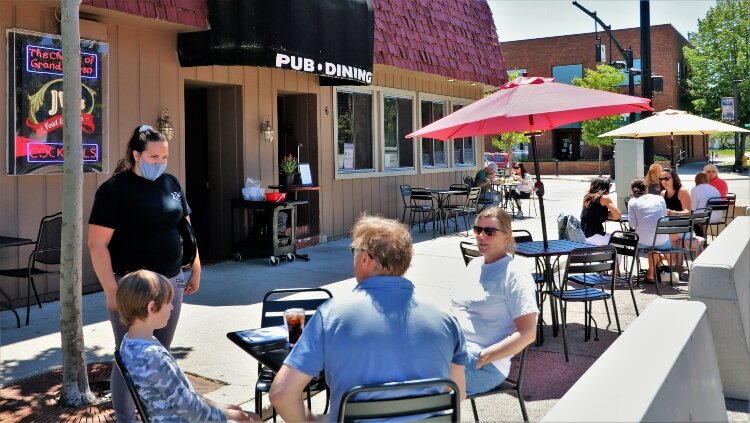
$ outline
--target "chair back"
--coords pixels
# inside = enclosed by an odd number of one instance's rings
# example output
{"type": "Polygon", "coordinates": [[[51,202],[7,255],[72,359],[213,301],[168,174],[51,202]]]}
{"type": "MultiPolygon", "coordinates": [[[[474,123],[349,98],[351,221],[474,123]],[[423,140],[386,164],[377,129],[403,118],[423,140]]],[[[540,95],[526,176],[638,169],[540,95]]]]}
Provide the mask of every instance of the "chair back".
{"type": "Polygon", "coordinates": [[[470,186],[466,184],[462,183],[458,184],[451,184],[449,188],[451,190],[459,190],[464,191],[468,194],[470,190],[470,186]]]}
{"type": "Polygon", "coordinates": [[[380,419],[392,419],[401,418],[406,420],[410,417],[431,422],[455,422],[460,421],[460,406],[458,386],[452,380],[435,378],[411,381],[356,386],[346,391],[343,396],[340,405],[337,419],[339,423],[380,419]],[[368,396],[372,398],[373,395],[382,399],[357,400],[356,396],[368,396]],[[412,392],[422,392],[415,395],[412,392]],[[444,391],[447,386],[449,392],[444,391]],[[422,393],[432,391],[434,393],[422,393]]]}
{"type": "Polygon", "coordinates": [[[428,189],[422,188],[411,188],[411,198],[412,204],[417,205],[426,205],[427,202],[434,208],[436,200],[432,194],[428,189]]]}
{"type": "Polygon", "coordinates": [[[407,202],[407,198],[411,196],[411,186],[409,185],[400,185],[400,191],[403,203],[403,204],[406,208],[408,206],[407,202]]]}
{"type": "Polygon", "coordinates": [[[614,247],[617,254],[623,258],[627,278],[630,278],[635,264],[638,259],[638,251],[639,237],[635,232],[623,231],[616,231],[611,234],[608,245],[614,247]]]}
{"type": "Polygon", "coordinates": [[[624,199],[625,209],[627,209],[629,201],[633,198],[633,195],[627,195],[624,199]]]}
{"type": "Polygon", "coordinates": [[[284,311],[290,308],[301,308],[305,310],[306,320],[313,315],[319,306],[329,299],[333,297],[329,290],[322,288],[292,288],[288,289],[278,289],[267,292],[263,299],[262,308],[261,327],[278,326],[284,324],[283,317],[284,311]],[[311,295],[305,295],[304,298],[288,298],[293,294],[299,293],[312,294],[313,298],[309,298],[311,295]]]}
{"type": "Polygon", "coordinates": [[[469,193],[467,199],[466,206],[469,208],[477,209],[479,197],[481,193],[481,188],[477,187],[472,187],[474,188],[470,188],[469,193]]]}
{"type": "Polygon", "coordinates": [[[60,264],[62,217],[62,213],[57,213],[53,215],[46,216],[41,220],[35,248],[33,253],[35,256],[35,261],[46,264],[55,265],[60,264]]]}
{"type": "MultiPolygon", "coordinates": [[[[566,266],[565,275],[562,281],[567,281],[570,276],[578,274],[584,275],[609,271],[614,274],[617,263],[616,257],[617,253],[615,247],[608,245],[607,246],[587,247],[575,249],[570,252],[566,266]]],[[[611,289],[614,290],[615,279],[613,277],[611,289]]]]}
{"type": "Polygon", "coordinates": [[[460,249],[466,266],[468,266],[469,262],[475,258],[482,256],[477,248],[477,245],[470,242],[464,241],[460,241],[460,249]]]}
{"type": "Polygon", "coordinates": [[[516,243],[533,242],[533,238],[529,231],[527,230],[521,229],[517,229],[519,230],[512,230],[512,235],[515,242],[516,243]]]}
{"type": "Polygon", "coordinates": [[[703,234],[707,234],[707,227],[711,217],[712,209],[708,207],[693,209],[690,216],[692,220],[694,228],[696,226],[701,227],[703,234]]]}
{"type": "Polygon", "coordinates": [[[141,419],[141,421],[147,423],[151,421],[144,403],[129,372],[122,361],[122,359],[119,350],[115,350],[114,357],[115,355],[115,364],[120,371],[126,383],[127,388],[136,406],[137,411],[141,419]]]}
{"type": "Polygon", "coordinates": [[[692,233],[692,219],[688,216],[664,216],[658,220],[655,232],[654,241],[654,246],[657,235],[664,234],[670,235],[673,234],[688,234],[692,233]]]}
{"type": "MultiPolygon", "coordinates": [[[[717,223],[726,223],[728,217],[730,206],[731,201],[729,197],[713,197],[708,199],[706,203],[706,207],[710,208],[712,211],[721,213],[721,218],[717,223]]],[[[733,209],[735,207],[730,207],[733,209]]]]}

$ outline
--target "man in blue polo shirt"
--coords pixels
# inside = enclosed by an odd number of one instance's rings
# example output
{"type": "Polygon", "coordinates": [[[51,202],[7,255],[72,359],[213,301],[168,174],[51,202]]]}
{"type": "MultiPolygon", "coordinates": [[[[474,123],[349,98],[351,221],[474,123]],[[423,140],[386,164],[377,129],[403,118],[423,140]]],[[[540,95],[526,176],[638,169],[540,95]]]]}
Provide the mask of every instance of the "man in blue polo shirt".
{"type": "Polygon", "coordinates": [[[450,378],[459,385],[462,400],[465,396],[465,375],[463,367],[467,359],[463,334],[455,318],[420,298],[414,291],[414,285],[402,276],[409,267],[413,252],[411,235],[406,227],[394,220],[364,215],[355,224],[352,230],[352,253],[354,257],[354,274],[358,283],[350,295],[337,297],[321,305],[305,327],[303,334],[274,380],[270,394],[271,402],[285,421],[308,421],[317,419],[303,405],[301,394],[312,377],[325,370],[326,381],[331,388],[331,417],[336,418],[343,393],[350,388],[358,385],[430,378],[450,378]]]}

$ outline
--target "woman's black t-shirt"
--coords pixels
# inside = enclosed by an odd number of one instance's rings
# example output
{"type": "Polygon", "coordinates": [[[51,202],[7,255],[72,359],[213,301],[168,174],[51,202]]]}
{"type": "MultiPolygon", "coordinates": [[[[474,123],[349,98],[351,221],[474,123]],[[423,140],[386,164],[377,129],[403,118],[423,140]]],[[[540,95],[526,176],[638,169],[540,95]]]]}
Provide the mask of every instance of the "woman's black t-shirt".
{"type": "Polygon", "coordinates": [[[682,204],[680,200],[678,195],[679,191],[675,190],[672,197],[669,197],[667,192],[665,191],[664,197],[666,205],[668,210],[679,211],[683,210],[682,204]]]}
{"type": "Polygon", "coordinates": [[[588,207],[583,208],[580,219],[581,221],[581,228],[583,231],[586,238],[588,238],[596,234],[605,235],[604,223],[607,219],[608,213],[608,209],[600,203],[601,199],[596,200],[591,202],[588,207]]]}
{"type": "Polygon", "coordinates": [[[114,273],[118,275],[124,275],[132,271],[144,269],[150,270],[171,278],[180,272],[182,258],[182,241],[175,224],[185,215],[192,213],[188,205],[178,180],[173,175],[163,174],[154,181],[147,180],[131,171],[126,171],[113,176],[98,188],[88,223],[115,229],[108,247],[114,273]]]}

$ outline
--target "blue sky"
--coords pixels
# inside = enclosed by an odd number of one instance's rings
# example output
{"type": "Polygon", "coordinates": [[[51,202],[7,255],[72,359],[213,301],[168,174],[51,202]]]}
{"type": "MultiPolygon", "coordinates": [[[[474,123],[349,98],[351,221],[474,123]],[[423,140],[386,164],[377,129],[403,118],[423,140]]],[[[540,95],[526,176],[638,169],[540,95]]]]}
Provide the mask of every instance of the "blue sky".
{"type": "MultiPolygon", "coordinates": [[[[594,31],[594,20],[572,4],[572,0],[488,0],[498,31],[500,42],[534,38],[592,32],[594,31]]],[[[677,30],[687,38],[688,32],[697,31],[697,20],[704,17],[707,11],[716,4],[715,0],[650,0],[650,17],[652,25],[671,23],[677,30]]],[[[579,4],[593,12],[597,12],[598,17],[615,30],[640,26],[640,9],[638,0],[579,0],[579,4]]]]}

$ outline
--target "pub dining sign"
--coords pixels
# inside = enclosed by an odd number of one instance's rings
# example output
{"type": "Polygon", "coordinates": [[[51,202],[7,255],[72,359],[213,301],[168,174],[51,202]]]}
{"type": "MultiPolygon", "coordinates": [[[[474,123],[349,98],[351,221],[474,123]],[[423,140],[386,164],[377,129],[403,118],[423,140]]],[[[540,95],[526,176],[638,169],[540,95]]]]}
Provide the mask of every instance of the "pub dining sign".
{"type": "MultiPolygon", "coordinates": [[[[62,173],[63,155],[63,118],[62,114],[63,92],[63,55],[60,36],[54,35],[11,29],[7,31],[8,49],[8,134],[6,156],[7,175],[57,174],[62,173]]],[[[107,101],[107,79],[106,66],[109,44],[95,41],[81,40],[81,104],[83,171],[88,173],[107,172],[108,150],[104,137],[107,121],[106,107],[107,101]]]]}

